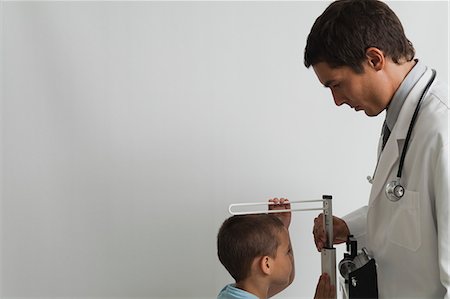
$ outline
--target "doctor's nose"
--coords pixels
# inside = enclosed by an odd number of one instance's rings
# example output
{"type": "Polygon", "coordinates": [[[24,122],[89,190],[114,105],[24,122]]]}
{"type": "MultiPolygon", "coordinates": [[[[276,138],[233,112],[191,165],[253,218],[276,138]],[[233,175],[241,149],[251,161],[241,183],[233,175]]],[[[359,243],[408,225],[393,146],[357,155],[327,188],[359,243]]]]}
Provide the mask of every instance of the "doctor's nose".
{"type": "Polygon", "coordinates": [[[332,90],[331,91],[334,101],[337,106],[340,106],[345,103],[344,97],[338,93],[332,90]]]}

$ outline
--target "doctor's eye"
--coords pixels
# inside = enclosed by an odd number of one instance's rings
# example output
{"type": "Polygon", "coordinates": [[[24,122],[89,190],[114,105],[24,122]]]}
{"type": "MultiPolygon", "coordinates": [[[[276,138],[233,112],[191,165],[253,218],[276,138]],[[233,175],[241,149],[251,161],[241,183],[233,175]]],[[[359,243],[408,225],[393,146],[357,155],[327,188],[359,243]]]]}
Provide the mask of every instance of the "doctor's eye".
{"type": "Polygon", "coordinates": [[[333,88],[339,88],[340,86],[340,84],[338,83],[331,86],[333,88]]]}

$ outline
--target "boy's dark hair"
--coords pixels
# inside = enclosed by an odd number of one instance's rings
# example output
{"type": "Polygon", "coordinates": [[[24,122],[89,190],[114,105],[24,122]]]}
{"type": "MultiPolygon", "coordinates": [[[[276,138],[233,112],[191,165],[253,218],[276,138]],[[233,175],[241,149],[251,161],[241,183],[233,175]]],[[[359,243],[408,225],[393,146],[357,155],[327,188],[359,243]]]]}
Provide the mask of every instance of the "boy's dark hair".
{"type": "Polygon", "coordinates": [[[278,234],[285,228],[281,220],[275,216],[270,214],[258,214],[256,215],[245,215],[233,216],[227,219],[222,225],[218,233],[217,240],[217,253],[220,261],[235,280],[237,282],[241,281],[249,275],[251,265],[255,258],[261,256],[268,256],[275,257],[277,249],[279,245],[279,238],[278,234]]]}
{"type": "Polygon", "coordinates": [[[413,45],[406,37],[401,22],[392,10],[383,2],[376,0],[339,0],[330,4],[322,14],[315,21],[308,36],[304,54],[304,63],[307,68],[320,62],[326,62],[332,67],[350,66],[356,73],[363,73],[362,63],[365,57],[366,50],[371,47],[377,48],[384,52],[385,56],[390,57],[394,63],[398,63],[403,59],[410,61],[415,57],[415,51],[413,45]]]}

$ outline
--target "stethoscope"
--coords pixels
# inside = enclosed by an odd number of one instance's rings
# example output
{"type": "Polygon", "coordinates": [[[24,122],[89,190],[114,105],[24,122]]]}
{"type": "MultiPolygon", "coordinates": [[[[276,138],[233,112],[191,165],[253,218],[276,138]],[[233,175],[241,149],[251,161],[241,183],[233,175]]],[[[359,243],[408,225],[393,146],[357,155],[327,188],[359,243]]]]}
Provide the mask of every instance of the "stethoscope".
{"type": "MultiPolygon", "coordinates": [[[[403,196],[405,192],[405,189],[400,182],[402,174],[403,166],[405,159],[406,154],[411,136],[412,131],[415,125],[418,113],[420,109],[421,103],[433,82],[436,76],[436,71],[432,68],[432,77],[428,82],[417,104],[410,123],[405,141],[404,147],[403,147],[396,179],[387,184],[385,190],[385,194],[388,199],[393,202],[399,201],[403,196]]],[[[367,178],[370,183],[372,183],[376,172],[376,166],[373,178],[369,176],[367,178]]]]}

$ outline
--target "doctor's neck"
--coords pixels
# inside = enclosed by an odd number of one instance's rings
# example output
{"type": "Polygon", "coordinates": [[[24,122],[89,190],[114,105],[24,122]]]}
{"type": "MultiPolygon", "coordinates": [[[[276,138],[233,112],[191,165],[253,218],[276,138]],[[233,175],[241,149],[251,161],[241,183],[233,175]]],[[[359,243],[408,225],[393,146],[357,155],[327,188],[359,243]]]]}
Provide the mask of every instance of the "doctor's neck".
{"type": "Polygon", "coordinates": [[[388,109],[390,102],[400,86],[406,77],[416,64],[418,60],[413,60],[409,61],[405,61],[397,63],[390,61],[386,64],[386,73],[388,74],[388,78],[390,82],[390,97],[389,102],[385,108],[388,109]]]}

